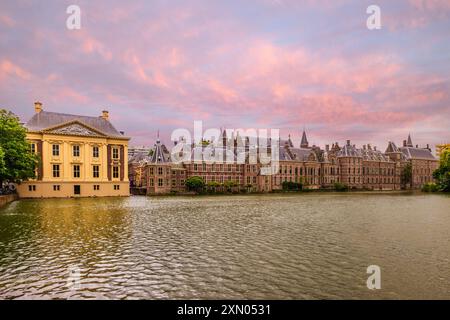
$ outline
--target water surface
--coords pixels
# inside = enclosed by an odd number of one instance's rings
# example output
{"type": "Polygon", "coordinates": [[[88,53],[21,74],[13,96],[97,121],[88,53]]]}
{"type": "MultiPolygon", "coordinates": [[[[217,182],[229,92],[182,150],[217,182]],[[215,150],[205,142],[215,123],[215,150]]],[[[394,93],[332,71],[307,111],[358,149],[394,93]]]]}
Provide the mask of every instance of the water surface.
{"type": "Polygon", "coordinates": [[[33,298],[162,299],[172,298],[203,299],[262,299],[425,298],[450,299],[450,197],[445,195],[390,193],[310,193],[306,194],[192,197],[141,197],[119,198],[19,200],[0,209],[0,298],[17,299],[33,298]],[[381,267],[382,290],[368,290],[366,269],[370,264],[381,267]]]}

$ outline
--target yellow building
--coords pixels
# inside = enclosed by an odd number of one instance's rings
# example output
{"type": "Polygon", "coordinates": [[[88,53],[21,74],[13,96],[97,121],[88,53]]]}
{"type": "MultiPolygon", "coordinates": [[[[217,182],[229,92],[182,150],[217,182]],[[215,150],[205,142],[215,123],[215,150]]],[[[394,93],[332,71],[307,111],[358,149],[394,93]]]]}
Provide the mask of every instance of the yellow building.
{"type": "Polygon", "coordinates": [[[117,131],[109,121],[108,111],[103,111],[102,115],[98,117],[83,116],[43,111],[41,102],[35,102],[35,115],[24,125],[27,129],[27,139],[30,143],[31,150],[39,155],[40,160],[36,173],[36,179],[23,182],[17,186],[19,197],[79,197],[102,196],[129,196],[128,164],[128,144],[129,138],[117,131]]]}

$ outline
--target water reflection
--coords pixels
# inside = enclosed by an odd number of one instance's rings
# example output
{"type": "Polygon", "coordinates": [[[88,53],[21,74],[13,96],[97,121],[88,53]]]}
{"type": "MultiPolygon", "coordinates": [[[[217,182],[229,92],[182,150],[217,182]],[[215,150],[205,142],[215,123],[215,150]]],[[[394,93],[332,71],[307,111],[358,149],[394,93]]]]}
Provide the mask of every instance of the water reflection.
{"type": "Polygon", "coordinates": [[[243,196],[127,198],[21,200],[0,209],[0,297],[5,298],[271,298],[277,299],[326,298],[450,298],[449,249],[450,197],[441,195],[375,194],[329,194],[243,196]],[[373,263],[382,268],[382,291],[371,291],[366,288],[366,267],[373,263]],[[80,287],[75,290],[67,283],[71,268],[80,271],[80,287]]]}

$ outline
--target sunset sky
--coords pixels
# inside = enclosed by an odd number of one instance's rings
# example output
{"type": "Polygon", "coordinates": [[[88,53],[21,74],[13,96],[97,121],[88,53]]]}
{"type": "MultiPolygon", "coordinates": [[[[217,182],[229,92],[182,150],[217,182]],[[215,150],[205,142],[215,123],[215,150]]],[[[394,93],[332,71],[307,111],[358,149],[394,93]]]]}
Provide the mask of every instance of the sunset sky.
{"type": "Polygon", "coordinates": [[[108,110],[113,124],[132,138],[131,145],[152,145],[159,129],[162,137],[168,144],[171,131],[177,128],[193,129],[193,120],[203,120],[204,127],[253,128],[280,128],[282,136],[292,135],[295,142],[299,143],[302,128],[307,127],[309,142],[320,145],[350,139],[358,145],[371,143],[384,150],[389,139],[400,145],[410,131],[414,144],[450,142],[450,0],[368,1],[233,0],[213,1],[114,1],[110,0],[68,1],[0,1],[0,107],[12,110],[25,122],[34,112],[33,101],[42,101],[44,110],[98,116],[104,108],[108,110]],[[381,7],[382,30],[368,30],[366,26],[366,9],[371,3],[381,7]],[[66,25],[66,9],[71,3],[81,7],[81,30],[67,30],[66,25]]]}

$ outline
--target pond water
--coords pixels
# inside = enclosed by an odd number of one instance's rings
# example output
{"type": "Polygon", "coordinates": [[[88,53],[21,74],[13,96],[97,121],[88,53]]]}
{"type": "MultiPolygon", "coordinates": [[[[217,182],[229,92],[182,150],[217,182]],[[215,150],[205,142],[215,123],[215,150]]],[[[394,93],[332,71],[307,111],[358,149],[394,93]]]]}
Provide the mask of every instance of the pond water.
{"type": "Polygon", "coordinates": [[[100,299],[329,299],[421,298],[450,299],[450,195],[369,192],[365,193],[320,193],[179,197],[150,197],[19,200],[0,209],[0,298],[7,299],[95,298],[100,299]],[[372,264],[381,268],[381,290],[369,290],[366,285],[367,269],[372,264]]]}

